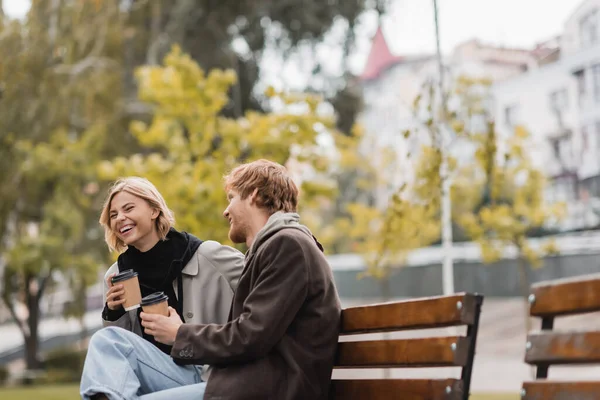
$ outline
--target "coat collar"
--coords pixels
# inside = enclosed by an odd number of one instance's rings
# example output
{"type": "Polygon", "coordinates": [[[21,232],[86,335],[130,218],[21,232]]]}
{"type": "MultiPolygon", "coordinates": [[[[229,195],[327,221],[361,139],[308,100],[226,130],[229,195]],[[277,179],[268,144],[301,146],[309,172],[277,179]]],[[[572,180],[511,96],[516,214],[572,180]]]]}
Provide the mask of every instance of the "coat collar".
{"type": "Polygon", "coordinates": [[[199,248],[196,253],[192,257],[187,264],[182,270],[182,274],[188,275],[191,276],[195,276],[198,274],[199,270],[199,258],[197,254],[199,250],[199,248]]]}

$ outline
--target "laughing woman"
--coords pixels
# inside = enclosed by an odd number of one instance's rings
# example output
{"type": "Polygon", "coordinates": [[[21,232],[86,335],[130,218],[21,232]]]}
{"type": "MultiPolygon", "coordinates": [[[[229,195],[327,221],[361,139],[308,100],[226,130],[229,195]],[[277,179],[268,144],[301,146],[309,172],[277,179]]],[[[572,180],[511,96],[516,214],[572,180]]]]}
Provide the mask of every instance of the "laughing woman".
{"type": "MultiPolygon", "coordinates": [[[[105,304],[102,316],[104,326],[118,326],[134,333],[152,343],[165,354],[170,354],[172,347],[157,342],[154,337],[145,333],[140,324],[140,308],[127,311],[123,308],[124,298],[123,284],[111,285],[111,279],[115,274],[130,269],[137,272],[142,296],[157,292],[164,292],[168,297],[168,304],[185,323],[199,324],[226,324],[233,295],[243,268],[243,253],[214,241],[203,241],[188,233],[174,229],[174,216],[156,187],[145,178],[130,177],[117,180],[110,189],[99,220],[105,231],[105,240],[111,250],[121,253],[105,275],[105,304]]],[[[199,376],[203,371],[198,367],[199,376]]]]}

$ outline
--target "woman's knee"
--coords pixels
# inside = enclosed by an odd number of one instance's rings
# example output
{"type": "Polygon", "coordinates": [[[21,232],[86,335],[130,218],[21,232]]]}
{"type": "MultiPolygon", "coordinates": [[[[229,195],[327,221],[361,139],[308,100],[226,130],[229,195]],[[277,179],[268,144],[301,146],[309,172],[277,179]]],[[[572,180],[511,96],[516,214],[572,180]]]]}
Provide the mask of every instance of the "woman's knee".
{"type": "Polygon", "coordinates": [[[118,327],[106,327],[99,330],[92,335],[89,346],[95,346],[95,347],[113,343],[120,341],[124,337],[126,333],[132,333],[118,327]]]}

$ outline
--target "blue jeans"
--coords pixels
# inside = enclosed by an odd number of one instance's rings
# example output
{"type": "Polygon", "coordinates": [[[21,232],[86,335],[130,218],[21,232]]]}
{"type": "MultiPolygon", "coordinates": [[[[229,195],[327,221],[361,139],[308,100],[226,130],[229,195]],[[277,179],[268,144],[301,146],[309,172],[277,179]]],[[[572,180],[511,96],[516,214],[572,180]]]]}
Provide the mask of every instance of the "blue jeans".
{"type": "Polygon", "coordinates": [[[96,332],[91,338],[83,370],[80,386],[80,393],[83,399],[90,399],[94,394],[103,393],[111,400],[123,400],[138,399],[143,400],[186,399],[203,400],[206,383],[201,381],[201,366],[178,366],[172,359],[149,342],[137,335],[124,329],[115,327],[107,327],[96,332]]]}

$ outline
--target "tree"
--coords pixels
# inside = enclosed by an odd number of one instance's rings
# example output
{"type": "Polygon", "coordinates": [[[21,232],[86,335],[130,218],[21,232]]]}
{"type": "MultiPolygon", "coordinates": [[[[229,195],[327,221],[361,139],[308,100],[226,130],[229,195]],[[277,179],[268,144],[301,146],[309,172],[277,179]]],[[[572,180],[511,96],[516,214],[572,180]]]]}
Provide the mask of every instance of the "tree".
{"type": "Polygon", "coordinates": [[[543,256],[557,252],[553,240],[548,240],[541,246],[533,247],[528,235],[535,230],[557,222],[564,214],[564,204],[547,204],[544,199],[544,190],[545,178],[542,171],[532,165],[527,152],[529,133],[522,127],[516,127],[514,135],[506,139],[504,143],[498,141],[493,122],[489,122],[487,133],[473,138],[479,143],[476,155],[476,163],[471,171],[458,185],[464,187],[468,185],[477,187],[482,195],[481,200],[471,211],[465,211],[458,220],[472,239],[480,245],[484,262],[492,262],[498,260],[511,248],[515,248],[517,254],[520,289],[524,299],[525,308],[526,330],[530,330],[528,297],[530,284],[528,277],[530,266],[539,266],[543,256]]]}
{"type": "MultiPolygon", "coordinates": [[[[452,182],[462,179],[472,169],[477,143],[474,138],[486,136],[486,120],[490,119],[485,105],[489,98],[491,82],[487,79],[472,78],[460,76],[448,82],[448,108],[446,112],[446,125],[450,127],[452,134],[451,147],[443,148],[436,116],[435,104],[439,90],[432,81],[426,81],[422,87],[422,91],[415,99],[413,105],[413,113],[416,123],[413,128],[404,132],[407,141],[412,141],[412,157],[414,161],[414,180],[411,187],[415,198],[430,205],[436,214],[441,218],[442,180],[440,172],[442,152],[446,152],[448,160],[448,179],[452,182]]],[[[469,239],[456,217],[477,207],[482,195],[477,187],[466,185],[457,185],[453,183],[450,187],[453,220],[452,221],[453,237],[455,241],[469,239]]]]}
{"type": "Polygon", "coordinates": [[[139,121],[132,123],[131,130],[143,148],[141,153],[104,162],[99,170],[103,178],[110,179],[125,175],[140,175],[148,178],[157,186],[175,213],[178,227],[205,238],[228,242],[228,228],[221,214],[226,205],[222,176],[239,163],[254,159],[265,158],[290,166],[301,177],[302,209],[318,208],[319,202],[334,195],[335,183],[327,179],[327,172],[335,167],[336,155],[351,151],[349,139],[335,130],[333,118],[321,115],[319,98],[311,95],[281,94],[269,89],[267,94],[279,110],[274,112],[247,111],[243,117],[232,118],[221,115],[221,110],[229,103],[228,92],[237,79],[234,71],[213,69],[208,75],[193,59],[176,47],[164,59],[164,66],[146,66],[137,71],[140,100],[153,105],[153,117],[150,123],[139,121]],[[317,139],[320,135],[331,137],[339,146],[331,152],[320,150],[317,139]]]}
{"type": "MultiPolygon", "coordinates": [[[[143,154],[142,160],[154,149],[164,162],[178,162],[186,158],[167,157],[167,148],[161,144],[146,145],[128,130],[130,120],[137,119],[133,132],[156,119],[152,114],[153,93],[146,93],[137,101],[133,70],[144,63],[156,64],[175,42],[196,57],[207,72],[214,67],[229,68],[237,74],[216,72],[219,90],[226,87],[225,97],[211,104],[211,108],[223,100],[216,113],[198,116],[198,120],[210,119],[219,129],[190,120],[180,122],[184,139],[199,126],[210,140],[210,151],[204,154],[206,142],[190,144],[198,150],[189,159],[210,161],[210,157],[226,157],[226,146],[244,145],[243,152],[224,162],[221,167],[262,154],[281,161],[298,160],[300,167],[311,166],[303,186],[305,206],[316,209],[336,192],[336,185],[329,177],[337,162],[315,144],[317,135],[335,135],[340,158],[345,145],[352,147],[353,139],[344,142],[332,127],[349,125],[321,115],[321,101],[315,96],[286,98],[285,113],[264,114],[259,111],[279,102],[265,98],[257,81],[266,53],[291,60],[301,51],[309,50],[314,54],[334,24],[342,24],[340,43],[344,43],[346,55],[351,49],[353,27],[358,15],[371,7],[367,1],[338,4],[315,2],[226,2],[219,5],[205,0],[152,1],[134,0],[126,2],[96,1],[33,0],[25,21],[10,21],[3,17],[0,23],[0,53],[12,55],[0,59],[0,235],[3,301],[12,312],[25,337],[28,369],[38,366],[37,335],[40,301],[58,275],[72,282],[80,301],[74,301],[66,310],[71,314],[82,315],[84,287],[96,278],[89,274],[88,267],[106,260],[97,216],[106,181],[98,181],[97,162],[123,155],[122,160],[138,160],[131,154],[143,154]],[[287,154],[272,136],[268,145],[254,138],[263,130],[252,124],[286,129],[287,154]],[[226,130],[235,124],[239,120],[238,132],[252,136],[234,139],[220,135],[236,136],[226,130]],[[20,320],[14,311],[18,302],[24,302],[27,309],[25,320],[20,320]],[[76,221],[82,230],[67,227],[68,221],[76,221]],[[298,136],[305,146],[289,145],[298,136]],[[60,242],[51,232],[59,232],[60,242]]],[[[205,187],[184,188],[183,184],[178,187],[184,191],[177,210],[194,210],[189,200],[201,200],[208,210],[219,205],[205,187]]],[[[322,84],[311,84],[312,89],[332,100],[343,79],[329,79],[324,72],[318,74],[322,84]]],[[[197,214],[180,212],[182,225],[202,235],[222,238],[224,233],[211,228],[198,230],[197,214]]],[[[219,164],[211,172],[194,171],[191,182],[216,182],[219,164]]],[[[356,97],[340,96],[338,104],[360,104],[356,97]]],[[[352,107],[346,107],[343,115],[353,116],[352,107]]],[[[374,6],[381,12],[383,1],[377,1],[374,6]]],[[[179,193],[173,192],[172,199],[180,199],[179,193]]]]}
{"type": "Polygon", "coordinates": [[[365,257],[367,269],[363,276],[368,276],[380,281],[382,288],[382,293],[385,300],[390,299],[389,280],[393,268],[399,268],[404,266],[406,256],[408,252],[417,248],[427,246],[439,237],[439,223],[431,212],[431,208],[426,204],[421,204],[408,200],[401,189],[391,197],[388,207],[382,210],[357,203],[347,206],[352,217],[347,231],[351,239],[355,240],[356,244],[355,249],[365,257]]]}
{"type": "MultiPolygon", "coordinates": [[[[121,73],[116,57],[119,46],[118,24],[111,25],[118,13],[118,6],[114,3],[98,8],[91,2],[49,2],[34,1],[25,21],[12,21],[3,26],[0,35],[0,52],[11,55],[0,60],[0,191],[2,198],[0,206],[0,246],[3,266],[2,283],[2,301],[11,313],[24,338],[27,369],[39,368],[38,341],[38,328],[41,300],[57,278],[70,279],[75,295],[80,294],[85,286],[96,278],[95,271],[100,261],[105,259],[97,217],[100,203],[95,164],[120,141],[110,133],[119,132],[120,118],[118,97],[121,73]],[[27,312],[22,316],[16,313],[17,303],[23,303],[27,312]]],[[[86,302],[80,301],[68,311],[80,315],[86,302]]]]}
{"type": "MultiPolygon", "coordinates": [[[[260,97],[264,87],[259,78],[262,69],[272,63],[300,65],[310,91],[324,95],[328,99],[335,99],[337,93],[344,90],[345,84],[344,74],[349,71],[347,60],[355,45],[355,28],[361,15],[369,11],[382,13],[387,9],[388,0],[331,1],[323,2],[318,0],[264,1],[232,1],[219,3],[207,0],[133,0],[128,3],[129,33],[126,59],[130,61],[131,68],[145,64],[157,65],[176,43],[205,70],[220,69],[231,69],[236,72],[237,79],[230,89],[230,101],[221,111],[229,117],[241,117],[246,110],[263,110],[267,104],[260,97]],[[340,59],[332,59],[330,52],[326,57],[319,56],[318,48],[323,45],[333,45],[343,50],[340,59]],[[332,63],[338,67],[332,72],[332,63]]],[[[343,110],[356,105],[352,100],[344,103],[339,98],[333,102],[343,110]]],[[[355,112],[345,112],[350,118],[355,112]]]]}
{"type": "MultiPolygon", "coordinates": [[[[490,80],[470,78],[462,76],[455,79],[450,85],[449,108],[447,116],[462,154],[458,155],[450,149],[449,170],[452,181],[451,194],[453,208],[452,212],[455,225],[461,229],[460,234],[477,242],[481,246],[484,262],[490,262],[499,259],[511,245],[517,249],[521,290],[526,299],[529,291],[528,273],[529,265],[538,265],[542,256],[555,250],[551,241],[535,250],[528,240],[532,232],[555,222],[563,215],[563,204],[546,205],[543,195],[545,179],[542,171],[534,167],[526,151],[529,135],[523,127],[517,127],[510,137],[500,140],[486,104],[490,97],[489,89],[491,84],[490,80]]],[[[435,145],[436,136],[430,134],[426,136],[434,145],[423,144],[417,157],[413,192],[416,198],[429,204],[435,210],[439,210],[441,194],[441,179],[439,173],[441,158],[441,148],[435,145]]],[[[415,115],[421,118],[421,128],[430,133],[435,133],[437,129],[434,116],[432,102],[438,95],[430,83],[426,83],[422,94],[415,101],[415,115]]],[[[421,132],[417,129],[405,133],[407,138],[413,137],[421,132]]]]}

